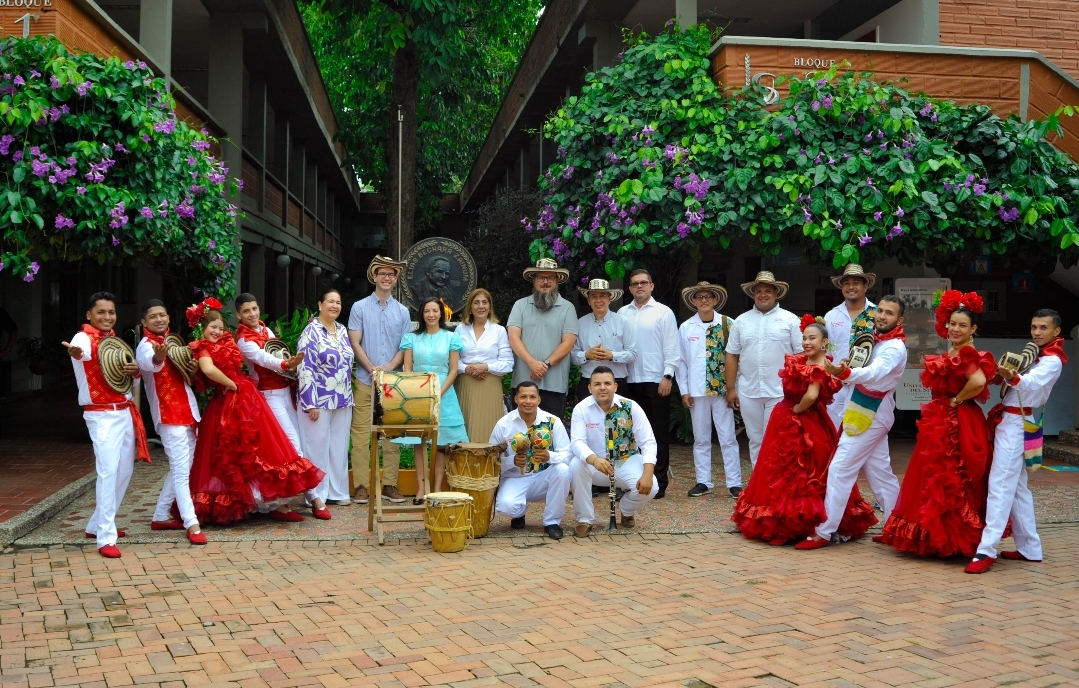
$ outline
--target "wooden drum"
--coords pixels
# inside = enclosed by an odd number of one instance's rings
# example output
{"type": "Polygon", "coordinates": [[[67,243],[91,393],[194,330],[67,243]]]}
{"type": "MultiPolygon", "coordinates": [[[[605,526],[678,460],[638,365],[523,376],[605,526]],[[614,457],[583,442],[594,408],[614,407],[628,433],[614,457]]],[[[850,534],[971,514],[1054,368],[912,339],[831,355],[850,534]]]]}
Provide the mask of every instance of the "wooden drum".
{"type": "Polygon", "coordinates": [[[474,537],[479,538],[485,536],[488,532],[493,512],[495,495],[499,482],[501,467],[500,456],[501,452],[498,446],[484,443],[461,443],[450,446],[447,454],[446,479],[452,489],[470,495],[473,500],[473,527],[474,537]]]}
{"type": "Polygon", "coordinates": [[[373,416],[375,425],[438,425],[439,417],[441,382],[439,376],[433,373],[409,373],[376,370],[373,379],[373,416]]]}
{"type": "Polygon", "coordinates": [[[467,539],[472,535],[472,497],[467,494],[456,492],[438,492],[427,494],[425,498],[425,509],[424,522],[429,534],[434,551],[446,553],[463,551],[467,544],[467,539]]]}

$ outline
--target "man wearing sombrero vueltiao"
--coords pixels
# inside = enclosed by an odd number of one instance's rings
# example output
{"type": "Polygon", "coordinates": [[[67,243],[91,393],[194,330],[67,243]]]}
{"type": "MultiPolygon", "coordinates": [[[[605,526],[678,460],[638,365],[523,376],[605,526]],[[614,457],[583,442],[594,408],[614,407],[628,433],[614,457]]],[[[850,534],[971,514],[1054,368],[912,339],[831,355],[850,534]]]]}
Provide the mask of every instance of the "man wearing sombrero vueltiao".
{"type": "MultiPolygon", "coordinates": [[[[116,546],[117,538],[125,534],[116,528],[115,517],[130,480],[137,451],[139,459],[150,461],[145,432],[138,410],[131,402],[132,394],[117,392],[108,382],[98,354],[98,347],[102,339],[112,335],[116,319],[115,297],[110,292],[97,292],[90,297],[86,314],[88,322],[69,342],[62,342],[72,360],[73,369],[79,390],[78,400],[84,411],[84,418],[94,447],[96,474],[96,506],[86,528],[86,538],[95,538],[99,553],[106,558],[119,558],[122,554],[116,546]]],[[[122,373],[132,377],[139,377],[139,366],[133,361],[122,366],[122,373]]]]}
{"type": "MultiPolygon", "coordinates": [[[[875,284],[876,274],[865,272],[859,264],[847,264],[841,275],[833,276],[830,280],[842,293],[844,300],[825,314],[825,324],[828,331],[829,341],[834,347],[831,353],[834,361],[841,361],[848,357],[851,345],[857,337],[863,334],[872,334],[874,327],[875,304],[866,298],[866,291],[875,284]]],[[[834,397],[832,402],[828,407],[828,412],[837,428],[842,424],[843,413],[851,393],[851,386],[844,386],[834,397]]]]}

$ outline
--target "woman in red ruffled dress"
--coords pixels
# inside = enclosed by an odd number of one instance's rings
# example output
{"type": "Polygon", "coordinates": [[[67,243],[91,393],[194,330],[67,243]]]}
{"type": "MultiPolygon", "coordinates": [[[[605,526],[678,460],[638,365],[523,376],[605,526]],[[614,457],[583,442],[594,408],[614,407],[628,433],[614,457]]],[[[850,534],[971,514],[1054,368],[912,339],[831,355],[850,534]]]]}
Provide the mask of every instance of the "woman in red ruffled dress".
{"type": "Polygon", "coordinates": [[[955,289],[943,293],[936,308],[936,331],[951,344],[946,354],[926,356],[920,382],[932,392],[932,401],[922,405],[916,444],[894,509],[876,541],[925,557],[962,555],[968,559],[975,554],[983,530],[987,491],[987,478],[991,456],[991,439],[984,413],[977,402],[989,398],[987,382],[995,377],[997,366],[991,353],[978,351],[973,344],[978,314],[982,312],[982,299],[974,292],[963,294],[955,289]]]}
{"type": "MultiPolygon", "coordinates": [[[[780,373],[785,397],[774,408],[767,426],[757,463],[746,487],[738,497],[732,518],[745,538],[763,540],[777,546],[807,538],[826,517],[824,502],[828,466],[838,440],[838,434],[826,408],[843,384],[820,365],[826,359],[827,331],[823,324],[806,314],[802,320],[804,354],[785,356],[785,368],[780,373]]],[[[878,521],[871,507],[862,497],[856,484],[852,492],[838,532],[845,539],[858,537],[878,521]]]]}
{"type": "Polygon", "coordinates": [[[298,454],[255,385],[241,370],[243,358],[219,311],[207,309],[205,302],[198,307],[206,314],[202,319],[204,337],[189,344],[199,365],[201,382],[217,391],[202,414],[190,478],[191,491],[199,522],[223,525],[246,519],[253,511],[268,512],[270,517],[282,521],[302,521],[304,517],[288,508],[288,501],[302,492],[314,489],[325,473],[298,454]]]}

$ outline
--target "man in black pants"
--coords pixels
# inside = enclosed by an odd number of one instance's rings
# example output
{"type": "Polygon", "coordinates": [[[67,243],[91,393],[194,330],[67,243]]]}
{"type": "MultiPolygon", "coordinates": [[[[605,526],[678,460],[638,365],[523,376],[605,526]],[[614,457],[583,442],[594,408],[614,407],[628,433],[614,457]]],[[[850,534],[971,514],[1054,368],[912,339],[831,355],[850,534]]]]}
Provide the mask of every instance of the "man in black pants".
{"type": "Polygon", "coordinates": [[[673,310],[652,298],[654,284],[647,270],[639,269],[630,273],[627,283],[634,301],[617,312],[633,326],[638,355],[637,359],[630,367],[628,375],[628,397],[642,407],[653,430],[657,444],[657,460],[654,473],[660,489],[654,499],[663,498],[669,481],[670,433],[670,395],[674,376],[680,362],[680,351],[677,322],[673,310]]]}

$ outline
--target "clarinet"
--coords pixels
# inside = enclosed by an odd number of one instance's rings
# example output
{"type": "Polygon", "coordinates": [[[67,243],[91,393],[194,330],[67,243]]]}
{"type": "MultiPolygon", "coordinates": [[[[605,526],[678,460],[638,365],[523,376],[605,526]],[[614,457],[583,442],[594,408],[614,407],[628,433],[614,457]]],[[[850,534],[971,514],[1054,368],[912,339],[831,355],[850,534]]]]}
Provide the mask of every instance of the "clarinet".
{"type": "MultiPolygon", "coordinates": [[[[614,476],[610,476],[609,500],[610,510],[609,531],[617,529],[616,518],[616,488],[614,476]]],[[[607,459],[613,470],[615,464],[615,453],[614,428],[608,425],[607,430],[607,459]]]]}

